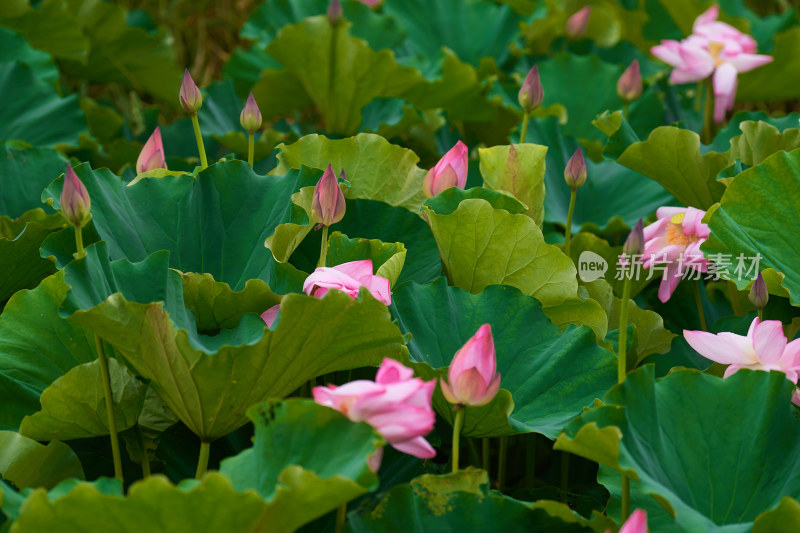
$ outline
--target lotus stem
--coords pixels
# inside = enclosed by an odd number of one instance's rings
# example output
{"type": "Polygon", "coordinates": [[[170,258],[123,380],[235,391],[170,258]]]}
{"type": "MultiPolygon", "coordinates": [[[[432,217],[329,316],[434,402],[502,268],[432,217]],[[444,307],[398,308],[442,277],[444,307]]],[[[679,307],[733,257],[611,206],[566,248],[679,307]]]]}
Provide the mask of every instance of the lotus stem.
{"type": "Polygon", "coordinates": [[[571,188],[571,193],[567,219],[565,230],[564,252],[567,257],[571,257],[570,253],[571,245],[571,231],[575,205],[576,201],[577,188],[571,188]]]}
{"type": "Polygon", "coordinates": [[[628,302],[630,298],[630,290],[631,278],[627,275],[623,282],[623,293],[621,303],[619,328],[618,357],[618,383],[623,383],[627,373],[627,363],[626,359],[627,343],[627,329],[628,307],[628,302]]]}
{"type": "Polygon", "coordinates": [[[453,427],[452,450],[452,472],[457,473],[459,469],[459,450],[460,452],[459,441],[460,435],[463,425],[465,413],[465,407],[460,406],[456,406],[455,411],[455,418],[453,427]]]}
{"type": "MultiPolygon", "coordinates": [[[[101,377],[103,384],[105,403],[107,414],[107,422],[111,444],[115,475],[116,479],[123,480],[123,474],[119,442],[114,415],[113,400],[107,357],[101,340],[99,336],[95,334],[96,347],[100,366],[101,377]]],[[[83,251],[81,247],[78,251],[83,251]]]]}
{"type": "Polygon", "coordinates": [[[322,267],[326,266],[326,261],[328,242],[328,226],[323,225],[322,230],[322,238],[320,255],[317,267],[322,267]]]}
{"type": "Polygon", "coordinates": [[[525,143],[530,115],[529,111],[524,111],[523,118],[520,133],[520,138],[519,143],[525,143]]]}
{"type": "Polygon", "coordinates": [[[737,316],[741,316],[742,312],[738,297],[738,289],[733,281],[728,280],[728,285],[729,295],[733,312],[737,316]]]}
{"type": "Polygon", "coordinates": [[[701,327],[702,331],[707,331],[707,325],[704,313],[699,287],[700,281],[696,279],[694,284],[693,284],[696,303],[697,308],[701,327]]]}
{"type": "Polygon", "coordinates": [[[490,442],[489,438],[482,438],[482,467],[488,474],[490,467],[490,442]]]}
{"type": "Polygon", "coordinates": [[[248,162],[252,169],[254,166],[254,132],[248,132],[248,162]]]}
{"type": "Polygon", "coordinates": [[[500,444],[499,448],[498,461],[498,491],[502,492],[505,484],[505,480],[506,460],[508,444],[508,437],[504,436],[499,439],[500,444]]]}
{"type": "Polygon", "coordinates": [[[339,506],[337,511],[336,524],[335,529],[336,533],[343,531],[346,519],[347,509],[347,504],[346,502],[339,506]]]}
{"type": "Polygon", "coordinates": [[[197,144],[202,169],[206,169],[208,165],[204,144],[202,137],[197,113],[192,113],[191,116],[192,121],[197,144]]]}
{"type": "Polygon", "coordinates": [[[139,438],[139,442],[142,452],[142,461],[141,463],[143,478],[144,479],[148,478],[151,474],[150,463],[146,448],[145,439],[140,427],[136,427],[137,434],[139,438]]]}
{"type": "Polygon", "coordinates": [[[73,256],[77,259],[85,258],[87,254],[86,254],[83,243],[82,230],[82,226],[74,226],[75,230],[76,250],[76,254],[73,256]]]}
{"type": "Polygon", "coordinates": [[[630,119],[629,108],[629,103],[626,99],[624,102],[624,117],[626,121],[629,121],[630,119]]]}
{"type": "Polygon", "coordinates": [[[712,144],[716,131],[716,124],[714,118],[714,95],[713,88],[711,84],[711,78],[709,78],[707,82],[704,115],[704,124],[702,132],[701,139],[704,144],[712,144]]]}
{"type": "Polygon", "coordinates": [[[201,442],[199,456],[196,472],[195,478],[199,480],[204,476],[207,470],[209,460],[210,450],[210,442],[201,439],[201,442]]]}
{"type": "Polygon", "coordinates": [[[624,475],[622,477],[622,485],[621,508],[621,523],[623,523],[627,520],[630,515],[630,478],[624,475]]]}

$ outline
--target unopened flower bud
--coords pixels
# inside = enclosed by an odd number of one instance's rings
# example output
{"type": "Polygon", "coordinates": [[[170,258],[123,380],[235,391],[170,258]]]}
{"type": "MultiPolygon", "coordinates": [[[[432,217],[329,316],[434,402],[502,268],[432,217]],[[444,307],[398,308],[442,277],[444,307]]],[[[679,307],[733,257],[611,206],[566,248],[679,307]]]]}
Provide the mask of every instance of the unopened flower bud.
{"type": "Polygon", "coordinates": [[[573,189],[578,189],[585,183],[587,176],[586,164],[581,149],[578,147],[567,163],[564,173],[566,183],[573,189]]]}
{"type": "Polygon", "coordinates": [[[525,112],[529,112],[538,107],[543,102],[544,92],[541,83],[538,70],[538,66],[534,65],[530,70],[523,83],[518,94],[518,102],[525,112]]]}
{"type": "Polygon", "coordinates": [[[451,187],[465,188],[467,179],[468,169],[468,148],[462,141],[458,141],[440,160],[426,175],[423,182],[423,191],[426,197],[432,197],[451,187]]]}
{"type": "Polygon", "coordinates": [[[90,213],[91,201],[87,189],[74,171],[69,163],[67,164],[62,192],[60,198],[62,216],[72,225],[78,227],[84,226],[90,220],[90,213]]]}
{"type": "Polygon", "coordinates": [[[262,116],[251,91],[246,103],[240,115],[240,124],[247,132],[253,132],[259,129],[262,123],[262,116]]]}
{"type": "Polygon", "coordinates": [[[619,79],[617,85],[617,92],[619,96],[623,101],[630,102],[638,98],[642,93],[642,78],[638,60],[634,59],[630,65],[623,73],[619,79]]]}
{"type": "Polygon", "coordinates": [[[645,244],[642,219],[640,218],[629,234],[623,246],[623,253],[630,257],[642,255],[644,251],[644,242],[645,244]]]}
{"type": "Polygon", "coordinates": [[[336,25],[342,21],[343,15],[343,11],[342,6],[340,0],[331,0],[328,8],[327,13],[328,19],[332,25],[336,25]]]}
{"type": "MultiPolygon", "coordinates": [[[[328,166],[323,175],[314,188],[312,206],[312,217],[316,223],[329,226],[338,222],[342,219],[345,213],[345,200],[344,195],[339,185],[335,174],[331,165],[328,166]]],[[[341,174],[344,179],[344,169],[341,174]]]]}
{"type": "Polygon", "coordinates": [[[159,127],[157,126],[143,147],[137,159],[136,166],[136,172],[139,174],[155,169],[161,168],[166,169],[167,165],[165,160],[164,149],[159,127]]]}
{"type": "Polygon", "coordinates": [[[762,309],[767,305],[769,298],[769,294],[762,274],[759,272],[751,287],[748,297],[751,304],[758,309],[762,309]]]}
{"type": "Polygon", "coordinates": [[[195,114],[202,106],[202,94],[189,73],[188,69],[185,69],[185,72],[179,93],[181,104],[188,114],[195,114]]]}
{"type": "Polygon", "coordinates": [[[592,8],[592,6],[590,5],[581,9],[572,15],[568,20],[566,26],[566,33],[568,38],[574,40],[582,38],[586,31],[592,8]]]}

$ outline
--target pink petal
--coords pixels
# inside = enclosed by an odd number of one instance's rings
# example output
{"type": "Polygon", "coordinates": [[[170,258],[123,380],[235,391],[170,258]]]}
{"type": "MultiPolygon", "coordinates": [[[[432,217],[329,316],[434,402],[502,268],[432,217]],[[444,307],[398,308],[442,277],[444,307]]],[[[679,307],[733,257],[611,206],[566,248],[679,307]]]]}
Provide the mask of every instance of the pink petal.
{"type": "Polygon", "coordinates": [[[773,57],[768,55],[750,54],[740,54],[728,59],[728,62],[732,64],[738,72],[747,72],[769,63],[773,61],[773,57]]]}
{"type": "Polygon", "coordinates": [[[674,292],[677,286],[682,278],[682,274],[677,266],[679,266],[677,262],[673,262],[668,265],[663,274],[658,293],[658,297],[662,303],[666,303],[674,292]]]}
{"type": "Polygon", "coordinates": [[[752,340],[758,360],[766,364],[775,363],[781,358],[788,343],[783,331],[782,322],[775,320],[768,320],[762,322],[755,327],[753,333],[752,340]]]}
{"type": "Polygon", "coordinates": [[[486,384],[493,378],[496,371],[496,357],[490,324],[484,324],[478,330],[458,351],[455,355],[451,363],[448,373],[450,383],[453,384],[461,373],[473,367],[477,369],[479,373],[483,378],[486,384]]]}
{"type": "Polygon", "coordinates": [[[391,305],[391,293],[389,280],[383,277],[374,275],[371,275],[361,279],[362,284],[369,290],[372,296],[386,305],[391,305]]]}
{"type": "Polygon", "coordinates": [[[413,378],[414,371],[399,362],[389,358],[384,358],[380,367],[376,375],[376,382],[380,384],[386,384],[399,382],[408,380],[413,378]]]}
{"type": "Polygon", "coordinates": [[[702,25],[708,24],[717,20],[719,12],[719,7],[717,4],[713,4],[710,8],[696,18],[693,24],[693,30],[702,25]]]}
{"type": "Polygon", "coordinates": [[[491,383],[487,386],[484,395],[477,402],[472,404],[474,406],[480,406],[485,405],[492,401],[497,394],[499,390],[501,382],[501,377],[500,373],[497,373],[491,383]]]}
{"type": "Polygon", "coordinates": [[[720,123],[724,120],[726,111],[732,109],[735,97],[735,93],[737,88],[737,72],[735,67],[729,63],[724,63],[716,69],[713,78],[713,86],[715,99],[714,116],[715,122],[720,123]]]}
{"type": "Polygon", "coordinates": [[[373,274],[373,265],[372,260],[369,259],[365,260],[361,260],[349,262],[334,266],[330,268],[343,273],[355,280],[358,280],[363,277],[373,274]]]}
{"type": "Polygon", "coordinates": [[[451,404],[455,405],[459,404],[459,400],[454,392],[445,379],[442,376],[439,380],[439,384],[442,392],[446,400],[451,404]]]}
{"type": "Polygon", "coordinates": [[[669,218],[659,218],[656,222],[650,224],[643,229],[643,234],[646,241],[654,238],[660,234],[664,234],[666,226],[669,222],[669,218]]]}
{"type": "Polygon", "coordinates": [[[396,449],[402,452],[422,459],[435,458],[436,452],[430,444],[421,436],[412,439],[390,444],[396,449]]]}
{"type": "Polygon", "coordinates": [[[136,166],[136,170],[137,174],[158,168],[167,168],[164,158],[164,149],[160,130],[157,126],[143,147],[137,159],[136,166]]]}
{"type": "Polygon", "coordinates": [[[382,461],[384,453],[384,448],[380,447],[373,452],[367,459],[367,464],[370,469],[375,473],[379,471],[382,461]]]}
{"type": "Polygon", "coordinates": [[[645,510],[640,509],[636,509],[629,517],[620,529],[618,533],[648,533],[647,518],[647,514],[645,510]]]}
{"type": "Polygon", "coordinates": [[[684,330],[683,335],[689,345],[697,352],[704,357],[720,364],[735,364],[746,365],[752,362],[751,358],[743,351],[742,341],[746,347],[748,342],[746,337],[736,335],[731,333],[730,335],[744,340],[738,341],[728,336],[716,335],[712,333],[701,331],[684,330]]]}
{"type": "Polygon", "coordinates": [[[488,384],[483,378],[476,368],[469,368],[458,375],[455,379],[450,379],[453,381],[453,390],[461,405],[478,405],[484,398],[488,384]]]}
{"type": "Polygon", "coordinates": [[[280,303],[270,308],[261,315],[261,318],[264,320],[268,327],[271,327],[275,320],[280,310],[280,303]]]}
{"type": "Polygon", "coordinates": [[[685,213],[687,208],[676,207],[668,206],[663,206],[658,208],[656,212],[657,217],[659,220],[664,219],[670,219],[674,216],[678,214],[685,213]]]}
{"type": "Polygon", "coordinates": [[[680,44],[678,41],[670,40],[664,40],[658,45],[651,48],[651,53],[655,56],[671,66],[679,68],[683,66],[684,62],[680,54],[680,44]]]}

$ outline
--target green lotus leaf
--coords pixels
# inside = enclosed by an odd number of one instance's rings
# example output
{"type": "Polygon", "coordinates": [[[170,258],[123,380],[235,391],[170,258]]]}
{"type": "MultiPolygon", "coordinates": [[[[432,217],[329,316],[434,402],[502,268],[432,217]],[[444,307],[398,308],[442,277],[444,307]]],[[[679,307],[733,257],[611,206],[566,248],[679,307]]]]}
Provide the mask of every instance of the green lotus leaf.
{"type": "MultiPolygon", "coordinates": [[[[242,290],[249,279],[264,279],[274,292],[298,291],[305,275],[287,264],[277,264],[271,253],[264,248],[264,242],[281,222],[296,219],[289,196],[302,187],[315,184],[320,174],[309,169],[290,171],[284,176],[259,176],[242,160],[214,164],[194,178],[188,175],[144,180],[131,187],[106,169],[94,171],[85,163],[74,168],[93,200],[92,205],[93,224],[99,235],[108,244],[112,259],[126,258],[138,262],[157,250],[170,250],[170,266],[184,272],[210,273],[218,281],[227,283],[236,291],[242,290]]],[[[42,195],[58,207],[63,180],[58,179],[42,195]]]]}
{"type": "Polygon", "coordinates": [[[48,237],[63,226],[64,221],[61,215],[56,214],[48,216],[39,208],[26,213],[15,221],[7,217],[0,217],[0,287],[0,305],[7,300],[18,290],[35,287],[40,281],[55,271],[55,265],[50,261],[42,258],[39,254],[39,248],[48,237]]]}
{"type": "MultiPolygon", "coordinates": [[[[455,353],[485,323],[491,324],[497,357],[497,369],[501,376],[501,392],[487,406],[467,408],[462,434],[472,437],[482,437],[535,432],[554,438],[568,421],[615,383],[616,359],[613,353],[597,345],[593,331],[587,327],[569,327],[565,331],[550,322],[536,299],[521,293],[513,287],[491,286],[476,295],[446,284],[442,279],[428,285],[406,283],[394,289],[391,308],[403,331],[412,335],[408,347],[417,372],[427,378],[444,375],[455,353]]],[[[453,410],[438,390],[434,396],[436,411],[452,424],[453,410]]]]}
{"type": "MultiPolygon", "coordinates": [[[[62,97],[53,85],[38,79],[35,71],[25,63],[16,62],[0,63],[0,95],[4,101],[15,103],[0,107],[0,139],[12,139],[23,140],[35,146],[53,146],[59,144],[78,145],[79,134],[87,132],[86,120],[80,106],[76,94],[62,97]]],[[[40,177],[36,177],[34,183],[38,183],[40,177]]]]}
{"type": "Polygon", "coordinates": [[[17,430],[23,418],[40,410],[39,396],[50,384],[76,366],[96,360],[94,335],[60,316],[59,307],[70,287],[64,282],[64,273],[57,273],[47,278],[33,290],[24,290],[17,293],[9,300],[0,318],[0,402],[4,407],[0,412],[0,429],[17,430]]]}
{"type": "Polygon", "coordinates": [[[388,278],[392,287],[396,284],[404,265],[407,252],[403,243],[384,243],[376,239],[351,239],[338,232],[334,232],[329,239],[329,246],[326,259],[326,263],[333,266],[352,261],[367,259],[372,260],[373,268],[376,275],[388,278]]]}
{"type": "Polygon", "coordinates": [[[800,80],[797,69],[800,64],[796,52],[797,48],[800,44],[800,28],[793,27],[774,36],[774,48],[771,54],[774,59],[771,63],[741,75],[736,96],[738,101],[771,101],[792,99],[799,97],[798,84],[800,80]]]}
{"type": "Polygon", "coordinates": [[[765,512],[756,517],[753,528],[753,533],[790,533],[800,527],[800,503],[796,500],[788,497],[784,497],[776,508],[765,512]]]}
{"type": "MultiPolygon", "coordinates": [[[[45,446],[27,437],[15,432],[3,430],[0,434],[0,474],[4,480],[11,482],[20,489],[31,487],[42,487],[49,489],[55,486],[60,481],[70,478],[84,479],[84,474],[82,466],[77,456],[69,446],[61,442],[55,441],[45,446]]],[[[4,495],[0,493],[0,502],[4,495]]]]}
{"type": "Polygon", "coordinates": [[[794,178],[800,170],[800,149],[790,153],[779,152],[769,157],[760,164],[744,171],[734,179],[708,220],[711,235],[701,248],[706,258],[721,254],[728,262],[718,261],[718,270],[742,290],[757,273],[752,268],[758,253],[761,258],[755,269],[759,270],[772,268],[783,275],[782,285],[789,293],[791,304],[800,306],[800,281],[796,266],[800,260],[796,246],[797,226],[794,222],[800,220],[798,205],[800,195],[794,178]],[[744,259],[740,268],[738,257],[741,253],[744,259]]]}
{"type": "Polygon", "coordinates": [[[281,402],[267,402],[252,406],[247,412],[255,427],[253,447],[222,462],[220,472],[228,477],[236,491],[256,490],[276,510],[265,518],[264,525],[267,531],[292,532],[302,525],[337,508],[349,501],[378,487],[378,478],[367,465],[367,460],[383,443],[381,437],[367,423],[353,423],[339,412],[306,399],[293,399],[281,402]]]}
{"type": "Polygon", "coordinates": [[[51,55],[31,47],[26,38],[21,34],[6,28],[0,28],[0,63],[6,63],[16,61],[29,65],[35,73],[37,78],[43,82],[56,83],[59,77],[58,71],[51,55]]]}
{"type": "Polygon", "coordinates": [[[734,161],[739,158],[742,163],[751,166],[758,164],[771,155],[779,151],[791,151],[800,147],[800,128],[785,129],[781,132],[776,126],[764,121],[745,121],[740,123],[739,127],[742,133],[731,139],[729,160],[734,161]]]}
{"type": "Polygon", "coordinates": [[[701,209],[707,209],[721,198],[725,189],[724,185],[716,181],[717,174],[729,164],[727,154],[713,153],[701,154],[699,136],[694,132],[670,126],[665,126],[654,129],[645,141],[630,145],[618,159],[619,163],[656,181],[671,193],[683,204],[701,209]]]}
{"type": "Polygon", "coordinates": [[[443,191],[436,196],[426,200],[424,205],[429,207],[435,212],[441,215],[447,215],[455,211],[463,200],[470,199],[481,199],[487,201],[493,208],[505,210],[512,214],[521,214],[527,211],[526,205],[521,202],[516,198],[505,192],[499,192],[488,188],[478,187],[474,187],[466,190],[456,187],[452,187],[443,191]]]}
{"type": "MultiPolygon", "coordinates": [[[[615,295],[621,296],[623,291],[623,280],[621,274],[623,272],[629,273],[631,268],[619,266],[619,259],[623,252],[622,246],[613,246],[606,240],[591,233],[584,232],[572,236],[570,251],[573,262],[580,268],[580,255],[587,251],[593,252],[606,261],[608,268],[602,277],[613,289],[615,295]]],[[[630,296],[635,297],[654,279],[660,279],[658,272],[638,268],[638,274],[631,281],[630,296]]]]}
{"type": "Polygon", "coordinates": [[[93,484],[85,483],[74,484],[69,491],[56,497],[41,489],[32,492],[22,504],[13,527],[19,533],[49,531],[113,531],[124,533],[147,531],[155,533],[176,533],[204,531],[268,532],[262,525],[269,506],[254,492],[239,493],[234,490],[226,476],[210,472],[202,482],[175,486],[162,476],[152,476],[131,486],[126,496],[104,492],[93,484]]]}
{"type": "Polygon", "coordinates": [[[798,468],[795,457],[800,429],[791,404],[794,386],[783,373],[743,370],[726,379],[705,375],[693,370],[678,370],[656,381],[653,366],[646,366],[628,375],[624,383],[610,390],[604,400],[607,405],[589,410],[568,425],[554,447],[577,454],[632,477],[632,508],[645,505],[651,494],[674,511],[677,528],[682,531],[749,531],[759,513],[778,505],[784,496],[799,497],[800,481],[794,473],[798,468]],[[758,398],[757,403],[742,399],[758,398]],[[703,472],[703,476],[686,474],[703,472]]]}
{"type": "Polygon", "coordinates": [[[315,16],[303,20],[296,24],[284,26],[267,48],[267,52],[285,66],[282,70],[263,71],[261,80],[252,88],[266,120],[312,103],[322,115],[326,131],[346,135],[356,134],[362,121],[361,109],[373,99],[379,97],[398,97],[423,81],[419,72],[412,68],[398,65],[391,50],[375,51],[364,41],[348,34],[351,24],[346,21],[334,28],[326,16],[315,16]],[[369,79],[371,83],[362,83],[363,79],[369,79]],[[330,60],[334,58],[333,69],[330,60]]]}
{"type": "Polygon", "coordinates": [[[149,380],[169,408],[202,440],[210,441],[227,434],[246,423],[245,410],[252,404],[268,398],[283,398],[313,377],[335,371],[379,364],[387,356],[402,358],[404,350],[402,333],[391,322],[386,306],[364,291],[356,301],[338,291],[332,291],[322,300],[298,294],[287,295],[282,301],[280,320],[275,330],[269,330],[257,315],[244,315],[235,329],[222,330],[213,337],[197,334],[192,314],[183,306],[181,275],[167,268],[168,253],[159,251],[136,265],[125,260],[108,263],[105,242],[87,247],[87,257],[73,262],[65,268],[67,279],[72,288],[63,306],[70,319],[98,334],[143,378],[149,380]]]}
{"type": "Polygon", "coordinates": [[[343,169],[351,186],[345,193],[346,198],[353,199],[357,198],[381,201],[390,205],[404,207],[416,213],[425,201],[422,186],[426,171],[417,166],[419,159],[412,151],[392,144],[378,135],[362,133],[350,138],[335,140],[319,135],[307,135],[290,145],[278,145],[278,167],[270,173],[280,175],[303,166],[323,170],[330,164],[337,174],[343,169]]]}
{"type": "Polygon", "coordinates": [[[527,206],[527,213],[541,228],[544,218],[545,178],[545,158],[548,147],[531,144],[513,144],[515,152],[511,155],[510,146],[499,146],[479,149],[481,174],[484,181],[484,186],[496,190],[512,194],[527,206]]]}
{"type": "Polygon", "coordinates": [[[294,251],[313,228],[312,221],[313,217],[312,212],[314,187],[308,186],[291,195],[292,206],[289,221],[278,225],[272,235],[266,239],[264,244],[272,253],[279,262],[287,262],[294,251]]]}
{"type": "MultiPolygon", "coordinates": [[[[41,393],[40,401],[43,409],[24,418],[20,426],[20,433],[38,441],[69,440],[109,434],[107,413],[99,360],[76,366],[56,380],[41,393]]],[[[141,411],[147,386],[135,378],[126,367],[113,358],[108,358],[108,368],[113,399],[113,412],[117,430],[123,431],[135,425],[141,411]]]]}
{"type": "MultiPolygon", "coordinates": [[[[2,180],[3,194],[0,198],[0,214],[13,218],[20,217],[27,211],[38,208],[47,208],[41,202],[41,194],[48,184],[65,171],[66,161],[62,155],[55,150],[47,148],[34,148],[16,143],[4,142],[3,147],[3,157],[0,157],[0,180],[2,180]]],[[[48,213],[53,213],[48,207],[48,213]]]]}
{"type": "Polygon", "coordinates": [[[0,23],[23,34],[32,47],[47,52],[55,57],[79,60],[84,60],[88,54],[89,42],[80,29],[80,23],[69,9],[65,2],[51,1],[42,2],[35,8],[31,6],[28,0],[10,0],[2,3],[0,7],[0,23]]]}
{"type": "Polygon", "coordinates": [[[598,516],[591,522],[581,517],[562,503],[547,501],[532,503],[519,501],[490,489],[486,471],[469,468],[457,473],[439,476],[428,474],[415,478],[409,483],[397,485],[388,492],[381,501],[349,514],[349,525],[355,533],[378,531],[435,531],[446,532],[469,531],[497,531],[518,532],[543,531],[584,532],[601,531],[610,525],[608,520],[598,516]]]}

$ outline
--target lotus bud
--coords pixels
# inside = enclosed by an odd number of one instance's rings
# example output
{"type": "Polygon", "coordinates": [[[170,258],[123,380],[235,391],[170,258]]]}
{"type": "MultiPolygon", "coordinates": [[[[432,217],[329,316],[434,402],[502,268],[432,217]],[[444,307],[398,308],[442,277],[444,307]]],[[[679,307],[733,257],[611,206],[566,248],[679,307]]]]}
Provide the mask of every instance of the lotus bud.
{"type": "Polygon", "coordinates": [[[762,274],[759,272],[751,287],[748,297],[751,304],[758,309],[762,309],[767,305],[769,298],[769,294],[762,274]]]}
{"type": "MultiPolygon", "coordinates": [[[[331,165],[328,166],[323,175],[314,188],[312,206],[312,217],[316,223],[329,226],[338,222],[342,219],[345,213],[345,200],[344,195],[339,185],[335,174],[331,165]]],[[[344,178],[344,171],[342,170],[342,178],[344,178]]]]}
{"type": "Polygon", "coordinates": [[[240,123],[243,128],[249,132],[253,132],[259,129],[262,123],[262,116],[251,91],[246,103],[240,115],[240,123]]]}
{"type": "Polygon", "coordinates": [[[465,188],[468,174],[468,148],[463,142],[458,141],[440,160],[427,174],[423,183],[423,191],[426,197],[432,197],[451,187],[465,188]]]}
{"type": "Polygon", "coordinates": [[[574,40],[582,38],[586,31],[592,8],[592,6],[590,5],[581,9],[572,15],[568,20],[566,26],[566,33],[568,38],[574,40]]]}
{"type": "Polygon", "coordinates": [[[202,95],[187,69],[185,71],[179,94],[181,103],[186,112],[190,114],[196,114],[202,106],[202,95]]]}
{"type": "Polygon", "coordinates": [[[501,376],[496,371],[496,356],[490,324],[483,324],[473,337],[469,339],[455,355],[449,367],[447,380],[440,379],[440,387],[447,401],[457,406],[481,406],[490,402],[496,395],[499,389],[501,376]]]}
{"type": "Polygon", "coordinates": [[[530,112],[539,106],[543,102],[544,92],[541,83],[537,65],[534,65],[530,70],[523,83],[518,94],[518,102],[525,112],[530,112]]]}
{"type": "Polygon", "coordinates": [[[139,174],[155,169],[161,168],[166,169],[167,167],[164,154],[164,149],[159,127],[157,126],[143,147],[137,159],[136,166],[136,172],[139,174]]]}
{"type": "Polygon", "coordinates": [[[642,219],[640,218],[629,234],[623,246],[623,253],[630,257],[642,255],[644,252],[644,235],[642,219]]]}
{"type": "Polygon", "coordinates": [[[570,158],[565,168],[564,175],[566,183],[573,189],[578,189],[585,183],[587,176],[586,164],[581,150],[579,147],[570,158]]]}
{"type": "Polygon", "coordinates": [[[619,79],[617,85],[617,92],[620,98],[626,102],[630,102],[638,98],[642,93],[642,78],[638,60],[634,59],[630,65],[623,73],[619,79]]]}
{"type": "Polygon", "coordinates": [[[342,6],[340,0],[331,0],[327,12],[327,16],[329,21],[332,25],[336,25],[340,23],[343,17],[343,11],[342,6]]]}
{"type": "Polygon", "coordinates": [[[69,163],[67,164],[62,192],[60,198],[61,208],[61,212],[65,219],[72,225],[78,227],[84,226],[90,220],[90,213],[91,201],[87,189],[74,171],[69,163]]]}

